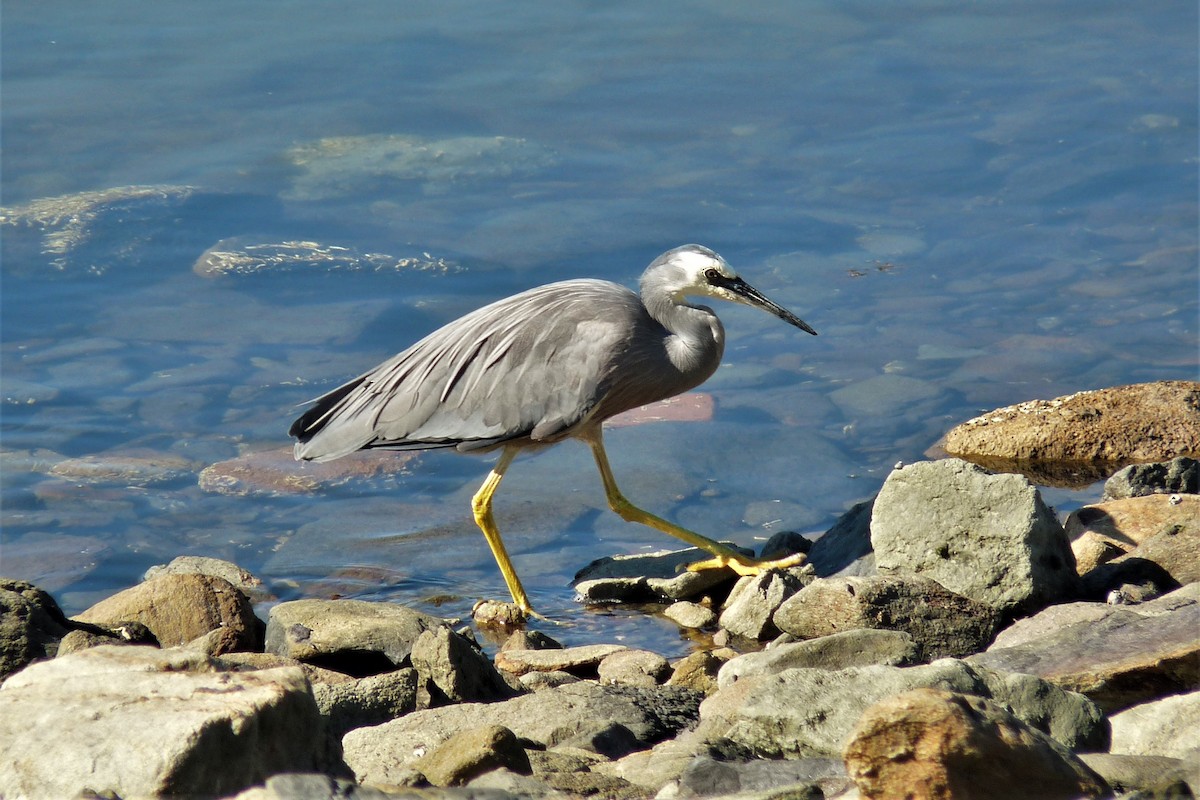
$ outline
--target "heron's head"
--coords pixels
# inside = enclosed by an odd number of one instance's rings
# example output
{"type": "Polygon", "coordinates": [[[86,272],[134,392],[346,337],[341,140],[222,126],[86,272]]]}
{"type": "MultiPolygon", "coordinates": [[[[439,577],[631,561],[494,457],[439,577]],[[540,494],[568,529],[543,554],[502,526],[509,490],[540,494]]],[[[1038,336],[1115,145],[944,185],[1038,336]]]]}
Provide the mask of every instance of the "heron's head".
{"type": "Polygon", "coordinates": [[[751,306],[764,310],[815,336],[817,332],[796,316],[772,301],[741,278],[720,255],[708,248],[697,244],[688,244],[669,251],[658,257],[642,277],[642,289],[644,298],[648,290],[664,292],[677,302],[682,302],[685,296],[705,296],[751,306]]]}

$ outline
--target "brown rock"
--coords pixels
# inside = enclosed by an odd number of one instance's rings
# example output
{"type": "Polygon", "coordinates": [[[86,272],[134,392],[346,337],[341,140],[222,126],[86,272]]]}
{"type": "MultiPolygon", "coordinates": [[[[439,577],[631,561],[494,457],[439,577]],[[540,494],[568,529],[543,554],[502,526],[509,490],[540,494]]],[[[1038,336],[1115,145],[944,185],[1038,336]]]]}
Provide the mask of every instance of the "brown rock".
{"type": "Polygon", "coordinates": [[[104,626],[130,621],[143,623],[164,648],[187,643],[220,628],[226,628],[236,634],[225,646],[241,650],[261,649],[262,625],[255,616],[247,598],[228,581],[218,577],[195,574],[170,574],[150,579],[99,602],[76,617],[78,621],[104,626]]]}
{"type": "Polygon", "coordinates": [[[1049,400],[1035,400],[991,411],[957,426],[946,435],[943,446],[948,453],[994,468],[997,463],[984,461],[990,459],[1018,462],[1108,462],[1120,464],[1169,460],[1177,456],[1200,454],[1200,383],[1189,381],[1163,381],[1082,392],[1049,400]]]}
{"type": "Polygon", "coordinates": [[[1033,786],[1039,799],[1093,797],[1108,795],[1109,788],[1103,779],[1074,756],[1069,749],[1020,721],[995,703],[979,697],[932,689],[916,689],[886,699],[865,710],[844,752],[847,769],[865,800],[915,797],[951,800],[1003,800],[1030,795],[1033,786]]]}
{"type": "Polygon", "coordinates": [[[689,654],[674,665],[674,670],[667,682],[668,685],[684,687],[709,695],[718,690],[717,676],[725,661],[711,651],[700,651],[689,654]]]}
{"type": "Polygon", "coordinates": [[[1188,494],[1155,494],[1137,497],[1112,500],[1082,507],[1069,515],[1064,527],[1069,537],[1074,540],[1086,533],[1090,532],[1122,544],[1127,550],[1164,531],[1181,528],[1200,529],[1200,496],[1188,494]]]}
{"type": "Polygon", "coordinates": [[[528,757],[511,730],[500,725],[489,725],[484,727],[461,732],[447,739],[412,765],[424,775],[429,782],[437,786],[459,786],[482,774],[502,767],[528,776],[532,771],[528,757]]]}

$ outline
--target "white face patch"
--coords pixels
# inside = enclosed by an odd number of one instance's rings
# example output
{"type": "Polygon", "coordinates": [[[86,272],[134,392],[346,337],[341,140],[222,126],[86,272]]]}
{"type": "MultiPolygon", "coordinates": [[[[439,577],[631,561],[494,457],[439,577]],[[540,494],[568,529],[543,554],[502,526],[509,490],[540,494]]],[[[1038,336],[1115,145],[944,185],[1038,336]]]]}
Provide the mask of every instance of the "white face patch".
{"type": "Polygon", "coordinates": [[[708,281],[703,277],[705,271],[709,269],[716,269],[723,275],[727,277],[735,277],[735,274],[721,258],[695,250],[684,250],[672,256],[671,261],[683,269],[689,279],[689,283],[696,287],[704,287],[708,285],[708,281]]]}

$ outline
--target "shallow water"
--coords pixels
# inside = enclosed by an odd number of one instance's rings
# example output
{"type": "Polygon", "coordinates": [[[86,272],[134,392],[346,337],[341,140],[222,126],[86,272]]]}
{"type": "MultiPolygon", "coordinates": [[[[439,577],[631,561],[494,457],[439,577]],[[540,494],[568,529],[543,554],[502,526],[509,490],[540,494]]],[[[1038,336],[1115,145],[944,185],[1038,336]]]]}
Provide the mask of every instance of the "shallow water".
{"type": "MultiPolygon", "coordinates": [[[[147,3],[84,6],[53,2],[6,7],[3,33],[2,470],[0,572],[40,583],[74,613],[180,553],[227,557],[263,577],[278,598],[337,595],[389,599],[463,615],[477,596],[504,597],[504,584],[469,516],[469,498],[487,471],[487,460],[427,452],[397,472],[331,482],[311,494],[225,494],[199,485],[200,470],[244,454],[280,448],[299,404],[376,363],[437,326],[487,301],[545,281],[590,274],[630,284],[657,253],[689,240],[715,247],[755,285],[821,331],[815,339],[749,309],[719,308],[730,336],[724,366],[702,389],[716,401],[713,419],[614,428],[606,438],[617,477],[635,501],[697,531],[750,544],[779,530],[824,531],[849,505],[872,496],[894,463],[917,460],[953,424],[1000,405],[1124,383],[1197,376],[1197,10],[1194,3],[882,4],[855,3],[657,4],[528,3],[503,9],[470,1],[429,7],[207,4],[202,19],[192,7],[147,3]],[[237,266],[219,270],[214,252],[241,253],[237,266]]],[[[571,643],[620,639],[677,654],[690,646],[668,622],[633,611],[586,611],[575,604],[569,578],[593,558],[672,544],[607,512],[587,449],[570,443],[516,463],[497,498],[497,517],[535,606],[574,627],[571,643]]],[[[1093,488],[1044,492],[1061,513],[1099,495],[1093,488]]]]}

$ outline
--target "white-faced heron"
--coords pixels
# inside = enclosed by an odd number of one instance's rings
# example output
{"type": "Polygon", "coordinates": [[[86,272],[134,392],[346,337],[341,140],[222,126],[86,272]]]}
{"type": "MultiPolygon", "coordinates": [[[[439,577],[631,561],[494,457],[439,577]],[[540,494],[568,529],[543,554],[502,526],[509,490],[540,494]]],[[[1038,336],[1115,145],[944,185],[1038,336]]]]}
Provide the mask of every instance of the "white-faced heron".
{"type": "Polygon", "coordinates": [[[492,514],[492,497],[518,451],[552,444],[568,438],[580,439],[591,447],[611,508],[625,520],[642,523],[711,553],[714,558],[690,565],[689,569],[728,567],[743,575],[798,563],[802,556],[763,562],[673,524],[632,504],[618,489],[603,446],[602,422],[619,413],[682,393],[699,385],[716,371],[724,350],[724,328],[713,310],[687,301],[688,296],[710,297],[758,307],[815,336],[812,327],[747,284],[713,250],[694,244],[673,249],[653,260],[640,279],[640,295],[617,283],[583,278],[547,284],[495,302],[447,324],[379,366],[317,399],[291,426],[296,459],[326,461],[366,448],[421,449],[452,447],[463,453],[501,449],[499,458],[473,500],[474,518],[487,540],[516,605],[526,614],[533,611],[503,544],[492,514]]]}

